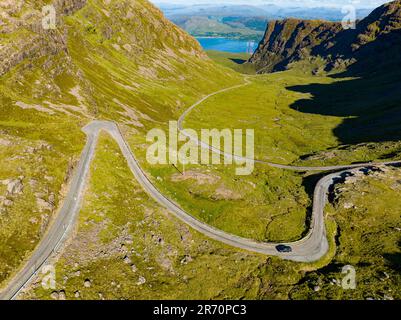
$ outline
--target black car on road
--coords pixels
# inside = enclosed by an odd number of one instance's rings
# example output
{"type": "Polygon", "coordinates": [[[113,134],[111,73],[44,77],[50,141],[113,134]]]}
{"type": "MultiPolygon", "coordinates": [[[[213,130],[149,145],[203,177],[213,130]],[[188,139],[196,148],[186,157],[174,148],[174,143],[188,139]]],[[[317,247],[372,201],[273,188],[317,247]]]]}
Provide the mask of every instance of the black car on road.
{"type": "Polygon", "coordinates": [[[284,245],[278,245],[277,247],[276,245],[276,250],[281,253],[290,253],[292,252],[292,248],[290,246],[284,245]]]}

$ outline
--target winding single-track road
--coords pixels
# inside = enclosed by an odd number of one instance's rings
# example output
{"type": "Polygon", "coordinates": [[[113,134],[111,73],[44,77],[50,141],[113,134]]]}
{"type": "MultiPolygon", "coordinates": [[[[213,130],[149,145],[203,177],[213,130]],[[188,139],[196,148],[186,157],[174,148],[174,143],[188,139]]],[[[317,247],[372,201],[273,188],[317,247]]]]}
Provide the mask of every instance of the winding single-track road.
{"type": "MultiPolygon", "coordinates": [[[[27,262],[0,294],[0,300],[14,299],[20,292],[41,269],[51,257],[57,254],[59,249],[66,239],[74,226],[81,207],[84,191],[87,181],[91,162],[94,156],[99,134],[102,130],[107,132],[115,139],[128,163],[130,169],[138,181],[148,194],[161,205],[166,208],[179,219],[194,229],[210,238],[234,247],[256,253],[278,256],[284,259],[300,262],[310,262],[317,261],[325,255],[329,249],[324,219],[324,210],[327,200],[328,189],[335,181],[356,170],[376,165],[372,163],[354,165],[322,167],[296,167],[277,164],[261,161],[255,161],[279,168],[300,171],[321,171],[344,170],[326,176],[317,183],[314,194],[311,227],[306,237],[296,242],[284,244],[292,247],[292,252],[286,253],[281,253],[276,250],[277,243],[267,243],[239,237],[217,229],[197,219],[183,210],[176,204],[161,193],[154,185],[142,169],[115,123],[106,121],[93,121],[82,129],[87,134],[87,141],[75,172],[66,198],[54,221],[27,262]]],[[[239,85],[230,88],[224,89],[209,95],[199,101],[187,110],[179,120],[179,128],[184,133],[182,126],[185,116],[198,105],[210,97],[243,86],[239,85]]],[[[231,156],[204,143],[197,141],[201,146],[225,156],[231,156]]],[[[379,164],[400,164],[400,161],[379,164]]]]}
{"type": "Polygon", "coordinates": [[[392,161],[388,162],[373,163],[373,162],[368,163],[364,163],[345,165],[321,166],[303,166],[285,165],[267,161],[255,159],[251,159],[241,156],[229,154],[206,143],[191,135],[185,131],[184,124],[185,118],[196,108],[205,101],[210,98],[219,94],[243,87],[247,86],[251,83],[248,78],[245,78],[245,83],[220,90],[210,94],[204,97],[191,106],[182,114],[178,120],[178,130],[185,136],[198,144],[200,147],[211,150],[213,152],[221,155],[227,158],[231,158],[243,161],[252,161],[256,163],[264,164],[272,167],[286,170],[303,172],[312,171],[329,171],[350,169],[355,168],[359,168],[367,166],[384,165],[399,164],[401,161],[396,162],[392,161]]]}

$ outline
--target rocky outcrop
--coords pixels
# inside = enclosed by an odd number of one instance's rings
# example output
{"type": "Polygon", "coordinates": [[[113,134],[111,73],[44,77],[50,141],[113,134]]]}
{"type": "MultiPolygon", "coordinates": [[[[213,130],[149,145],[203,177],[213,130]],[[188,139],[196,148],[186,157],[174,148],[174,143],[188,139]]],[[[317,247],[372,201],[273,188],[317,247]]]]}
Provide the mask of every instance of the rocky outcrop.
{"type": "Polygon", "coordinates": [[[344,30],[341,23],[335,23],[320,21],[306,21],[291,19],[270,22],[268,26],[264,37],[255,53],[249,61],[256,65],[260,73],[285,70],[292,62],[320,57],[325,60],[326,70],[341,70],[351,66],[352,70],[358,73],[366,69],[370,70],[380,68],[385,66],[400,67],[401,59],[401,0],[397,0],[383,5],[376,9],[368,17],[356,23],[356,29],[350,29],[344,30]]]}
{"type": "Polygon", "coordinates": [[[6,187],[6,189],[5,194],[0,196],[0,214],[4,213],[8,207],[10,207],[14,204],[15,196],[22,194],[23,192],[24,187],[23,182],[23,177],[18,177],[20,178],[12,179],[0,180],[0,185],[2,185],[6,187]]]}
{"type": "Polygon", "coordinates": [[[351,66],[351,70],[355,73],[363,73],[364,70],[382,70],[389,67],[392,69],[401,67],[401,0],[397,0],[383,5],[373,11],[369,16],[357,23],[355,30],[342,30],[336,37],[325,43],[322,47],[317,49],[314,53],[326,56],[329,62],[327,69],[335,69],[339,63],[345,62],[346,66],[351,66]]]}
{"type": "Polygon", "coordinates": [[[25,38],[21,38],[6,46],[0,47],[0,76],[1,76],[20,63],[24,60],[38,58],[48,55],[54,55],[66,49],[62,40],[62,37],[53,33],[47,35],[31,33],[25,38]]]}
{"type": "Polygon", "coordinates": [[[50,201],[46,201],[45,199],[38,197],[37,199],[36,197],[37,206],[39,210],[39,212],[50,211],[51,213],[54,209],[54,203],[49,200],[50,201]]]}
{"type": "MultiPolygon", "coordinates": [[[[13,67],[17,65],[25,59],[30,58],[30,59],[39,58],[48,55],[54,55],[64,50],[67,50],[65,45],[66,41],[63,27],[58,30],[45,30],[42,26],[42,18],[41,7],[38,3],[37,9],[31,9],[19,19],[13,17],[14,12],[20,10],[24,7],[23,1],[17,1],[11,5],[6,1],[0,4],[1,18],[9,23],[0,24],[0,34],[17,35],[21,33],[22,37],[14,36],[12,41],[8,43],[0,43],[0,76],[6,73],[13,67]]],[[[53,3],[57,14],[56,16],[59,26],[61,26],[63,16],[72,14],[86,5],[87,0],[58,0],[53,3]]]]}
{"type": "MultiPolygon", "coordinates": [[[[41,6],[38,4],[36,9],[32,8],[27,9],[22,1],[17,1],[11,5],[6,1],[0,3],[0,9],[2,21],[0,24],[0,33],[10,37],[13,41],[4,42],[0,42],[0,77],[25,59],[34,59],[49,55],[55,55],[62,51],[66,51],[66,41],[64,32],[62,27],[58,30],[45,30],[42,26],[42,19],[41,6]],[[24,9],[28,11],[19,18],[14,17],[15,12],[24,9]]],[[[63,16],[73,13],[80,9],[86,4],[86,0],[57,0],[54,4],[57,14],[58,24],[61,24],[63,16]]]]}
{"type": "MultiPolygon", "coordinates": [[[[136,58],[141,56],[145,51],[154,50],[165,55],[175,55],[174,50],[178,47],[183,55],[192,55],[206,59],[206,55],[201,49],[200,45],[183,31],[164,18],[161,12],[146,1],[136,1],[132,0],[123,2],[111,1],[94,1],[88,11],[86,24],[91,24],[88,28],[95,32],[99,31],[105,39],[110,40],[117,32],[127,37],[130,43],[118,44],[112,44],[115,48],[120,47],[136,58]]],[[[68,54],[67,43],[67,28],[64,24],[64,17],[75,13],[79,10],[89,6],[86,0],[56,0],[54,4],[57,14],[57,30],[45,30],[42,25],[42,6],[46,5],[46,1],[38,1],[34,4],[20,0],[14,1],[0,1],[0,34],[6,35],[0,41],[0,77],[25,60],[31,61],[38,58],[55,55],[64,51],[68,54]]],[[[119,36],[117,41],[122,41],[123,36],[119,36]]]]}
{"type": "Polygon", "coordinates": [[[3,196],[0,196],[0,212],[2,208],[11,206],[13,203],[13,201],[3,196]]]}
{"type": "Polygon", "coordinates": [[[24,187],[22,182],[22,178],[16,178],[18,179],[14,179],[4,180],[0,181],[0,183],[6,186],[7,194],[8,195],[14,195],[21,194],[23,190],[24,187]]]}
{"type": "Polygon", "coordinates": [[[260,43],[258,48],[249,61],[256,65],[259,71],[268,72],[282,70],[290,63],[304,58],[309,56],[312,50],[323,42],[331,38],[341,30],[341,24],[316,20],[311,21],[307,21],[296,19],[287,19],[280,21],[272,21],[268,23],[267,29],[263,39],[260,43]]]}
{"type": "Polygon", "coordinates": [[[56,0],[54,4],[56,8],[57,12],[58,12],[63,15],[70,15],[81,9],[86,5],[87,1],[88,0],[56,0]]]}

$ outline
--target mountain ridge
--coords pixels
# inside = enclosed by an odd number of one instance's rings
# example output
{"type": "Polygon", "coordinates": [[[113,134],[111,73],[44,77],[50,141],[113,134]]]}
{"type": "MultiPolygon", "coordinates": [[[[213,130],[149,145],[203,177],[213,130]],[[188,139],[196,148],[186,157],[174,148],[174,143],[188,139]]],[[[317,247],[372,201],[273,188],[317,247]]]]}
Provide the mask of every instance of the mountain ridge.
{"type": "Polygon", "coordinates": [[[118,122],[123,132],[137,145],[144,144],[147,131],[156,127],[163,128],[168,125],[168,120],[178,118],[184,108],[210,92],[241,82],[243,78],[229,69],[218,66],[209,59],[196,40],[166,19],[161,12],[146,0],[126,0],[120,1],[98,0],[68,0],[56,2],[57,23],[55,30],[45,30],[42,26],[42,9],[49,1],[0,0],[0,159],[2,163],[0,170],[0,238],[0,287],[4,286],[35,248],[55,215],[64,197],[63,191],[70,180],[85,141],[82,127],[92,120],[98,119],[118,122]],[[2,180],[20,183],[25,188],[21,194],[9,195],[3,186],[2,180]],[[9,205],[4,205],[4,198],[9,205]]]}
{"type": "Polygon", "coordinates": [[[394,63],[398,62],[400,57],[399,52],[396,48],[400,46],[401,40],[401,1],[397,0],[380,6],[364,19],[357,21],[355,29],[343,29],[342,24],[338,22],[317,21],[312,20],[287,19],[280,21],[274,21],[269,23],[265,34],[257,49],[249,61],[257,66],[260,72],[282,71],[288,68],[291,63],[307,59],[312,60],[322,57],[325,61],[325,71],[343,71],[349,67],[358,72],[363,72],[363,69],[370,66],[374,67],[372,60],[379,60],[387,65],[391,63],[388,58],[394,63]],[[378,52],[383,48],[390,48],[395,55],[387,57],[385,52],[378,52]],[[292,43],[294,38],[298,41],[292,43]]]}
{"type": "Polygon", "coordinates": [[[165,104],[170,105],[162,112],[173,112],[190,97],[207,92],[207,87],[212,85],[212,74],[217,74],[217,86],[238,77],[214,64],[205,53],[197,41],[165,18],[161,11],[147,1],[142,0],[138,1],[126,0],[121,2],[74,0],[60,0],[56,2],[57,22],[57,30],[44,30],[41,24],[42,14],[41,9],[45,1],[34,2],[18,0],[14,2],[4,1],[0,3],[2,16],[0,50],[0,72],[3,107],[21,102],[30,106],[47,104],[64,105],[78,104],[77,98],[71,99],[70,89],[79,88],[82,105],[89,105],[85,116],[97,116],[102,112],[109,117],[121,117],[120,109],[132,104],[140,107],[146,113],[160,117],[147,103],[143,103],[144,95],[155,105],[161,108],[165,104]],[[107,83],[113,83],[121,97],[108,97],[106,102],[107,83]],[[159,99],[154,101],[156,97],[153,93],[156,83],[166,95],[166,101],[159,99]],[[192,91],[189,95],[182,93],[179,98],[172,92],[180,87],[183,92],[192,91]],[[14,85],[14,81],[21,83],[21,87],[14,85]],[[44,74],[39,78],[39,72],[44,74]]]}

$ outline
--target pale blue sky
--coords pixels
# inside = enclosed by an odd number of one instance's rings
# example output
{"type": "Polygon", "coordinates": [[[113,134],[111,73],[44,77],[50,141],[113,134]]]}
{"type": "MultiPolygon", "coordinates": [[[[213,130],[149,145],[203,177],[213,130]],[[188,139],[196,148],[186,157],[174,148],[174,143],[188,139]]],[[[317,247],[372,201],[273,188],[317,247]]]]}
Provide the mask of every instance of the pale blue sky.
{"type": "Polygon", "coordinates": [[[187,5],[196,4],[211,4],[215,5],[224,4],[244,4],[251,5],[270,4],[274,4],[284,6],[296,6],[319,7],[325,6],[332,7],[340,7],[344,5],[353,4],[357,7],[361,7],[372,8],[377,7],[384,3],[389,2],[389,0],[322,0],[257,0],[193,0],[150,0],[158,5],[162,3],[187,5]]]}

